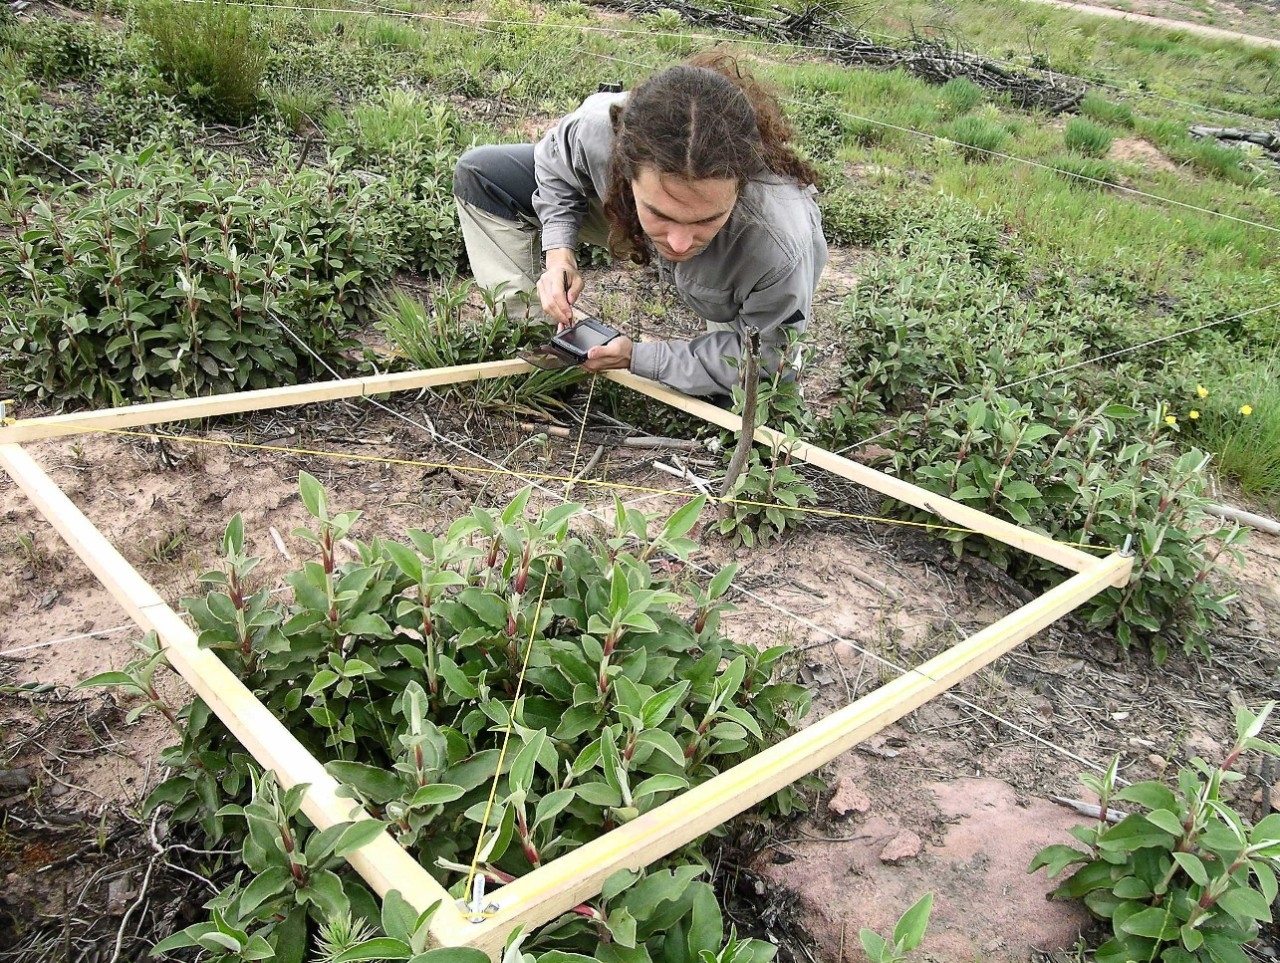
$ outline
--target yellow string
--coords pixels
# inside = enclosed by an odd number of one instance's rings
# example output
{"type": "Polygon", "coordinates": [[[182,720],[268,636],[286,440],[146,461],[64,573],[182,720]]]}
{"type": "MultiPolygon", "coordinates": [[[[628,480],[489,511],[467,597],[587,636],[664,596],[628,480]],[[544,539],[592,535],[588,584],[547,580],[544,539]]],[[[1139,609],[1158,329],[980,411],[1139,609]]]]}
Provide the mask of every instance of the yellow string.
{"type": "MultiPolygon", "coordinates": [[[[99,432],[112,435],[235,448],[433,469],[451,469],[482,474],[503,475],[529,480],[565,482],[568,490],[575,484],[599,488],[693,499],[699,495],[685,491],[657,488],[598,479],[578,479],[571,475],[522,471],[500,467],[472,466],[449,462],[434,462],[355,453],[343,453],[314,449],[258,444],[244,442],[108,428],[65,425],[66,429],[89,433],[99,432]]],[[[921,528],[934,532],[952,532],[964,534],[982,534],[975,530],[956,526],[889,518],[818,507],[781,506],[789,513],[921,528]]],[[[1110,553],[1114,549],[1083,542],[1061,542],[1038,533],[1022,530],[1021,537],[1027,542],[1052,543],[1102,553],[1110,553]]],[[[720,504],[779,509],[777,503],[710,495],[706,495],[708,501],[720,504]]],[[[585,425],[585,417],[578,437],[580,444],[585,425]]]]}
{"type": "MultiPolygon", "coordinates": [[[[493,810],[514,723],[514,716],[519,705],[528,665],[534,642],[551,570],[550,564],[546,564],[531,624],[529,637],[522,660],[515,691],[509,711],[495,774],[487,801],[479,835],[465,885],[465,893],[470,896],[491,814],[493,810]]],[[[592,373],[579,432],[572,459],[570,476],[566,479],[564,502],[568,502],[573,486],[576,482],[575,475],[585,433],[586,416],[590,409],[597,377],[592,373]]],[[[482,913],[484,907],[470,907],[477,914],[482,913]]]]}

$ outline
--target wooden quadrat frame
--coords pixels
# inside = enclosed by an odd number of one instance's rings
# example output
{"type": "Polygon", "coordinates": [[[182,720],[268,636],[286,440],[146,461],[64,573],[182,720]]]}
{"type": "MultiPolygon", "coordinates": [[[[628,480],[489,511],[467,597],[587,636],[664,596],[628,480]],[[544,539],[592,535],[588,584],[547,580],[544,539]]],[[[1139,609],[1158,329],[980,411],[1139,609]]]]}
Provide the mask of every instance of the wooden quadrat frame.
{"type": "MultiPolygon", "coordinates": [[[[486,895],[481,914],[457,905],[453,897],[386,832],[347,858],[380,897],[395,889],[419,911],[440,903],[429,928],[438,945],[476,947],[496,958],[512,930],[542,925],[598,894],[607,878],[619,870],[638,870],[712,829],[827,762],[965,678],[1108,587],[1128,584],[1134,559],[1121,551],[1097,558],[807,443],[794,446],[794,457],[1064,567],[1075,574],[1041,596],[919,666],[747,760],[583,846],[486,895]]],[[[536,370],[522,360],[511,360],[303,385],[25,420],[0,427],[0,464],[142,629],[157,632],[171,664],[263,767],[273,770],[282,786],[309,784],[301,808],[319,829],[370,816],[349,798],[338,795],[340,784],[210,651],[198,647],[196,634],[76,507],[22,447],[22,443],[104,429],[124,429],[345,398],[366,397],[482,379],[522,375],[536,370]]],[[[740,416],[626,373],[609,372],[611,380],[730,430],[742,431],[740,416]]],[[[762,426],[753,435],[760,444],[780,444],[782,434],[762,426]]]]}

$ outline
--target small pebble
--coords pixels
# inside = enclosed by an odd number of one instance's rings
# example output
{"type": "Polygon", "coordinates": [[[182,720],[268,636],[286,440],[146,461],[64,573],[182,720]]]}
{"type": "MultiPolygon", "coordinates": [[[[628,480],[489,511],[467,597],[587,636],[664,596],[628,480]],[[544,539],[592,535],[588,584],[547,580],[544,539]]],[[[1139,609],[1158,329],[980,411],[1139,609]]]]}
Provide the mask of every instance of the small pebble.
{"type": "Polygon", "coordinates": [[[1152,753],[1147,757],[1149,762],[1158,770],[1164,771],[1168,763],[1163,757],[1156,753],[1152,753]]]}

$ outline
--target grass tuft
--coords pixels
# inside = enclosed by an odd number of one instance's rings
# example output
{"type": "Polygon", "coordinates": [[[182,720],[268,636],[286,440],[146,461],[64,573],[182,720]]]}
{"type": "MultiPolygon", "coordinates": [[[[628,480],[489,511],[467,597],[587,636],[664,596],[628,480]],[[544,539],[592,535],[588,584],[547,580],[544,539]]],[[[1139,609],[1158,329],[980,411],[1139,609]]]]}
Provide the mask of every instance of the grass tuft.
{"type": "Polygon", "coordinates": [[[981,117],[967,116],[955,120],[944,129],[944,136],[960,145],[961,153],[969,160],[973,161],[990,159],[990,153],[1001,151],[1009,139],[1009,131],[1001,124],[981,117]]]}
{"type": "Polygon", "coordinates": [[[178,3],[173,0],[144,0],[135,10],[137,28],[154,41],[154,55],[157,69],[174,88],[178,98],[217,119],[241,122],[256,112],[260,91],[260,83],[267,63],[268,37],[255,23],[252,10],[244,5],[226,2],[203,4],[178,3]]]}
{"type": "Polygon", "coordinates": [[[1063,137],[1065,145],[1070,152],[1094,158],[1104,158],[1109,151],[1113,140],[1113,134],[1107,129],[1084,117],[1075,117],[1067,121],[1063,137]]]}

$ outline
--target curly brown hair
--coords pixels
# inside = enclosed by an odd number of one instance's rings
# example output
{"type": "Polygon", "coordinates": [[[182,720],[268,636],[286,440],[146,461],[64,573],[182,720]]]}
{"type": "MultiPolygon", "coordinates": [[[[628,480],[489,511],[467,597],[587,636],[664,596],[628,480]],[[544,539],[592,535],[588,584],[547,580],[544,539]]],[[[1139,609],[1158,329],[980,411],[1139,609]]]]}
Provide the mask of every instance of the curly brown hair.
{"type": "Polygon", "coordinates": [[[632,92],[625,103],[611,108],[614,142],[609,187],[603,208],[610,225],[609,250],[615,257],[626,257],[638,264],[647,264],[651,258],[639,220],[631,185],[642,166],[690,180],[727,179],[736,181],[740,193],[750,179],[768,172],[795,179],[799,185],[818,184],[818,174],[788,145],[795,131],[784,115],[776,96],[742,67],[734,56],[718,50],[707,51],[649,78],[632,92]]]}

